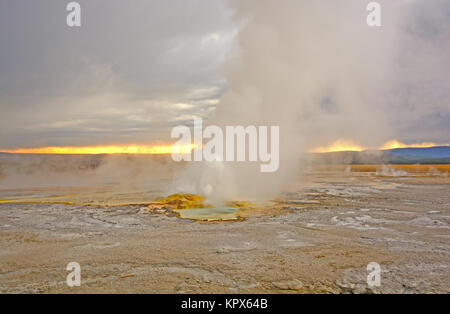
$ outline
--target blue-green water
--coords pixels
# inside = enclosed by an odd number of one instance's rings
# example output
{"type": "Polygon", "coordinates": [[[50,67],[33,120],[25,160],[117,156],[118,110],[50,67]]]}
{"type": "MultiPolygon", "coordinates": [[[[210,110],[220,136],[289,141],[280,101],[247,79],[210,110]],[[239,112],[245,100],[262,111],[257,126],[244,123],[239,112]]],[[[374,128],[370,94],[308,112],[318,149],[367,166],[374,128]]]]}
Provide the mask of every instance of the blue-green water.
{"type": "Polygon", "coordinates": [[[238,215],[238,208],[228,207],[214,207],[212,208],[202,208],[184,209],[176,210],[180,215],[180,217],[189,219],[198,220],[208,221],[215,220],[237,220],[241,218],[238,215]]]}

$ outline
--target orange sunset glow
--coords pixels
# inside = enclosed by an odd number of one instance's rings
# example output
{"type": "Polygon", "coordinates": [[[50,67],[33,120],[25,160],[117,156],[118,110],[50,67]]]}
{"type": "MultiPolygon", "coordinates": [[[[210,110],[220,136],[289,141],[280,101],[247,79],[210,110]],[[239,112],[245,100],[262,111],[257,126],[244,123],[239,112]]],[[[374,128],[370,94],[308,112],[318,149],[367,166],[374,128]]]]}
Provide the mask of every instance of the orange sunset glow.
{"type": "Polygon", "coordinates": [[[366,147],[364,147],[353,142],[349,140],[339,139],[332,143],[330,146],[318,147],[310,151],[310,152],[317,153],[336,152],[343,151],[362,151],[366,149],[366,147]]]}
{"type": "Polygon", "coordinates": [[[12,150],[5,150],[2,152],[24,154],[169,154],[173,151],[180,154],[185,153],[189,153],[194,148],[193,144],[189,145],[180,146],[166,145],[156,145],[152,146],[148,145],[127,145],[129,146],[121,145],[99,146],[77,147],[52,147],[30,148],[24,148],[12,150]]]}
{"type": "Polygon", "coordinates": [[[334,141],[331,145],[327,146],[318,147],[314,149],[310,150],[310,152],[315,153],[342,152],[340,151],[362,151],[368,149],[373,149],[386,150],[398,148],[424,148],[436,146],[450,146],[450,144],[438,144],[431,142],[426,142],[411,144],[406,144],[394,139],[386,142],[379,147],[365,147],[354,142],[350,140],[339,139],[339,140],[334,141]]]}
{"type": "Polygon", "coordinates": [[[383,144],[380,148],[382,150],[392,149],[399,148],[425,148],[429,147],[438,146],[438,144],[431,142],[425,142],[413,144],[405,144],[394,139],[387,142],[383,144]]]}
{"type": "MultiPolygon", "coordinates": [[[[0,152],[23,154],[171,154],[172,152],[179,154],[189,153],[194,149],[195,145],[193,144],[181,146],[175,146],[168,144],[166,145],[116,145],[84,146],[58,146],[34,148],[23,148],[8,150],[0,150],[0,152]]],[[[423,148],[441,145],[446,146],[450,144],[438,144],[431,142],[425,142],[413,144],[406,144],[394,139],[386,142],[379,147],[366,147],[350,140],[340,139],[335,141],[330,145],[317,147],[309,151],[312,153],[323,153],[349,151],[363,151],[369,149],[376,149],[385,150],[399,148],[423,148]]]]}

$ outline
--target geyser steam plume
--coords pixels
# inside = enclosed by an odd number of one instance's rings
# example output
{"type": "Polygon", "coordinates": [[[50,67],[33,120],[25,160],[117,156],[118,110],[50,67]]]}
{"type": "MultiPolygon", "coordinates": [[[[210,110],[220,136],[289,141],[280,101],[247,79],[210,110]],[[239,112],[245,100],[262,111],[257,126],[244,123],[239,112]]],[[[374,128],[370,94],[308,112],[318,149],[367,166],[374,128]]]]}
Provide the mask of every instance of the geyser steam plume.
{"type": "Polygon", "coordinates": [[[238,198],[270,197],[278,193],[282,186],[298,174],[300,153],[313,146],[324,145],[338,138],[348,138],[368,146],[379,146],[399,131],[403,131],[415,123],[420,116],[438,110],[449,114],[449,106],[442,103],[442,98],[432,99],[434,105],[427,109],[420,103],[433,89],[440,88],[438,92],[448,100],[448,91],[442,87],[442,78],[448,82],[449,57],[440,51],[449,47],[449,3],[444,1],[379,1],[382,9],[382,27],[369,27],[366,22],[368,2],[359,0],[284,1],[257,0],[253,1],[230,1],[237,23],[241,24],[237,47],[225,68],[228,87],[217,108],[215,118],[207,122],[219,125],[280,125],[280,169],[275,173],[260,173],[256,163],[195,163],[177,180],[177,190],[203,194],[215,200],[238,198]],[[431,59],[434,65],[431,70],[425,66],[431,59]],[[428,26],[434,31],[430,39],[428,26]]]}

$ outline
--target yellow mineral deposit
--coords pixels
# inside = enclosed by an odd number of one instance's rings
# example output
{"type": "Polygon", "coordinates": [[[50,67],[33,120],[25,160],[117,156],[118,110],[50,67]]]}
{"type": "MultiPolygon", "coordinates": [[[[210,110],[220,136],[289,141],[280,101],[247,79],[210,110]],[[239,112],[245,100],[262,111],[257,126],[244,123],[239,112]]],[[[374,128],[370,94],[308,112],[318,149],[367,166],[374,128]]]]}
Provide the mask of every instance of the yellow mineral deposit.
{"type": "Polygon", "coordinates": [[[241,210],[250,206],[250,202],[244,201],[233,201],[229,202],[223,206],[214,206],[208,203],[204,197],[199,195],[179,193],[175,193],[164,198],[157,199],[148,206],[149,211],[155,211],[157,212],[165,208],[170,209],[177,214],[178,217],[199,221],[209,222],[216,221],[239,221],[243,219],[243,215],[240,215],[241,210]]]}
{"type": "Polygon", "coordinates": [[[251,202],[247,201],[231,201],[226,203],[227,206],[235,208],[250,208],[255,206],[256,205],[251,202]]]}
{"type": "Polygon", "coordinates": [[[177,193],[168,196],[165,198],[155,200],[160,204],[167,205],[176,209],[182,209],[203,208],[209,208],[213,206],[205,203],[205,198],[202,196],[191,194],[177,193]]]}

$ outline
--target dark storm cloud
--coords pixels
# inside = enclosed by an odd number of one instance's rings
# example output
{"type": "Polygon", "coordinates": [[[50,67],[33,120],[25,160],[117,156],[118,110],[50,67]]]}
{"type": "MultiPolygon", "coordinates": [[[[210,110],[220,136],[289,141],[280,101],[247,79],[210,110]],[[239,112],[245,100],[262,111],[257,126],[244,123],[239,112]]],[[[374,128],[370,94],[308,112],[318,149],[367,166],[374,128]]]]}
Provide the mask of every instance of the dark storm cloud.
{"type": "Polygon", "coordinates": [[[66,6],[69,1],[28,1],[24,0],[12,1],[0,0],[0,7],[0,122],[1,126],[0,139],[1,148],[43,145],[80,145],[120,141],[131,142],[165,140],[170,133],[167,128],[184,118],[189,119],[194,115],[206,116],[212,112],[217,99],[224,88],[224,81],[220,72],[223,61],[236,31],[229,18],[230,12],[221,1],[135,1],[131,2],[103,0],[80,1],[82,12],[82,25],[79,29],[66,26],[66,6]]]}

